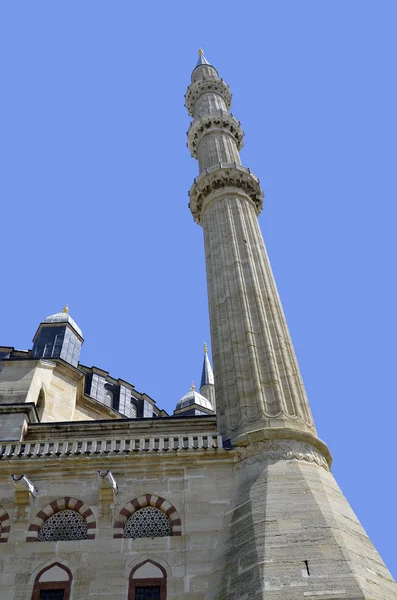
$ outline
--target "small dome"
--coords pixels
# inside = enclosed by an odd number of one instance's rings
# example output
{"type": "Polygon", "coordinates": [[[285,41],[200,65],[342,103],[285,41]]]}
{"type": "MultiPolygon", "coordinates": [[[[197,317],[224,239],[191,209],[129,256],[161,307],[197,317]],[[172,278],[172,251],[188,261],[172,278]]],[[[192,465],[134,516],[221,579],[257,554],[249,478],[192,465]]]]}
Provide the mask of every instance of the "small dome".
{"type": "Polygon", "coordinates": [[[80,328],[65,309],[63,311],[49,316],[42,322],[47,323],[67,323],[83,338],[82,332],[80,328]]]}
{"type": "Polygon", "coordinates": [[[190,390],[188,393],[179,400],[176,406],[176,410],[178,410],[195,404],[203,407],[212,411],[214,410],[209,400],[194,390],[190,390]]]}

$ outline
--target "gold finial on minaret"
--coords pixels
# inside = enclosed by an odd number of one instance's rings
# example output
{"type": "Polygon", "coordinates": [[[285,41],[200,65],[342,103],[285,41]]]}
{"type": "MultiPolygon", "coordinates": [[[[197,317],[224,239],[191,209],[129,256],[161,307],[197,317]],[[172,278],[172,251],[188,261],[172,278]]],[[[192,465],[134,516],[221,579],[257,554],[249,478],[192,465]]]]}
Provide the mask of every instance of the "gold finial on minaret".
{"type": "Polygon", "coordinates": [[[191,387],[191,391],[195,391],[195,385],[193,381],[192,382],[191,387]]]}
{"type": "Polygon", "coordinates": [[[204,55],[204,52],[202,48],[199,48],[198,53],[199,57],[200,56],[204,55]]]}
{"type": "Polygon", "coordinates": [[[207,354],[208,351],[206,342],[204,342],[204,354],[207,354]]]}
{"type": "Polygon", "coordinates": [[[69,307],[67,303],[62,310],[62,312],[68,314],[69,312],[69,307]]]}

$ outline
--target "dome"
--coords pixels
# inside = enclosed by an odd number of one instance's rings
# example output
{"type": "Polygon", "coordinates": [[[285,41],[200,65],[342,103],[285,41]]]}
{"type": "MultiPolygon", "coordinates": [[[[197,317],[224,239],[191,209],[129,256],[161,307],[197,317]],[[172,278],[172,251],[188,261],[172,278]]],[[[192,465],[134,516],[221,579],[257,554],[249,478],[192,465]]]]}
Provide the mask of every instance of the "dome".
{"type": "Polygon", "coordinates": [[[69,315],[67,305],[61,312],[51,315],[44,319],[43,323],[68,323],[78,334],[82,338],[84,337],[81,330],[72,317],[69,315]]]}
{"type": "Polygon", "coordinates": [[[176,410],[178,410],[195,404],[203,407],[209,410],[214,411],[213,407],[209,400],[194,390],[191,390],[179,400],[176,406],[176,410]]]}

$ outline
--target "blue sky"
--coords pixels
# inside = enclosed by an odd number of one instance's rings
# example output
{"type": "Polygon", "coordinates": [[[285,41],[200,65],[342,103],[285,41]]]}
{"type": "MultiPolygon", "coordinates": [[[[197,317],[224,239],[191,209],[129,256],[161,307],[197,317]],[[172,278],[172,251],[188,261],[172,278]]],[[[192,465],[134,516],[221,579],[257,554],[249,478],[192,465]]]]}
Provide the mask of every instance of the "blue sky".
{"type": "Polygon", "coordinates": [[[260,220],[319,433],[334,454],[334,475],[393,574],[397,575],[395,499],[396,341],[396,80],[395,73],[397,4],[393,1],[269,1],[176,3],[89,0],[62,2],[1,2],[0,13],[1,136],[0,221],[1,248],[0,343],[27,349],[40,321],[68,304],[85,337],[81,362],[102,368],[134,384],[169,412],[200,376],[203,340],[210,344],[202,232],[189,214],[187,192],[198,169],[186,146],[188,118],[183,99],[200,45],[232,89],[234,112],[246,133],[242,159],[261,180],[266,200],[260,220]]]}

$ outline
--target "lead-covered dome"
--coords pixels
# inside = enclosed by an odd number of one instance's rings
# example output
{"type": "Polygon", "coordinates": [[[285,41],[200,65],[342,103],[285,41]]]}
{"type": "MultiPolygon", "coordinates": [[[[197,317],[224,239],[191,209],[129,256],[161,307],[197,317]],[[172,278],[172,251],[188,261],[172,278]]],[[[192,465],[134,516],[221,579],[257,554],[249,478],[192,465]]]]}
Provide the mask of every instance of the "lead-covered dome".
{"type": "Polygon", "coordinates": [[[43,323],[68,323],[78,334],[83,339],[83,335],[82,331],[71,316],[70,316],[67,304],[64,309],[60,312],[49,316],[45,319],[44,319],[43,323]]]}
{"type": "Polygon", "coordinates": [[[179,409],[185,408],[189,406],[196,405],[201,406],[209,410],[214,411],[213,407],[208,399],[203,396],[199,393],[194,390],[196,389],[192,389],[179,400],[176,406],[176,410],[181,410],[179,409]]]}

